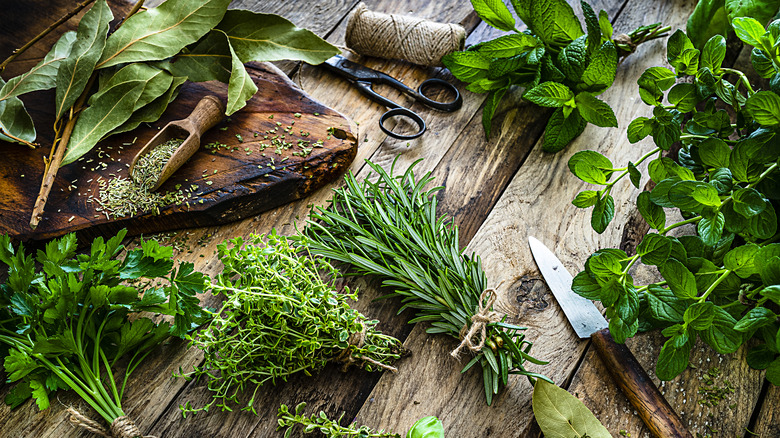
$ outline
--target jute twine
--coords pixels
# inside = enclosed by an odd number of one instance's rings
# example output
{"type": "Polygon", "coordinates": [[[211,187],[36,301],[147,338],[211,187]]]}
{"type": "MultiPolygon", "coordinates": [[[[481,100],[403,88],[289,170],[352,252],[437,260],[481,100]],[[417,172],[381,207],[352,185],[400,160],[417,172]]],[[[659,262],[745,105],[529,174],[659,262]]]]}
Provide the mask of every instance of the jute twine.
{"type": "Polygon", "coordinates": [[[134,422],[127,416],[118,417],[112,423],[109,430],[97,422],[85,416],[72,407],[68,407],[67,411],[70,415],[69,421],[73,424],[95,434],[108,438],[157,438],[151,435],[144,437],[134,422]]]}
{"type": "MultiPolygon", "coordinates": [[[[339,363],[344,363],[343,371],[346,371],[351,365],[363,362],[368,362],[380,368],[394,372],[397,372],[397,368],[382,363],[363,355],[356,357],[352,355],[352,348],[348,347],[341,351],[339,355],[334,360],[339,363]]],[[[348,344],[351,346],[355,346],[359,350],[364,344],[367,331],[367,327],[365,325],[362,331],[350,334],[348,340],[348,344]]]]}
{"type": "Polygon", "coordinates": [[[348,19],[345,41],[348,47],[361,54],[389,59],[398,59],[425,66],[441,66],[441,57],[456,51],[463,50],[466,36],[465,30],[461,25],[440,23],[414,17],[379,13],[370,11],[364,3],[359,3],[348,19]]]}
{"type": "Polygon", "coordinates": [[[457,348],[451,352],[451,356],[458,359],[462,348],[468,348],[471,352],[478,353],[484,347],[487,334],[487,324],[501,321],[502,314],[491,310],[497,298],[496,290],[492,288],[488,288],[481,293],[478,304],[478,310],[476,314],[471,317],[471,328],[466,323],[461,329],[459,335],[461,342],[457,348]],[[486,297],[488,301],[485,303],[486,297]],[[477,335],[476,342],[474,342],[477,335]]]}

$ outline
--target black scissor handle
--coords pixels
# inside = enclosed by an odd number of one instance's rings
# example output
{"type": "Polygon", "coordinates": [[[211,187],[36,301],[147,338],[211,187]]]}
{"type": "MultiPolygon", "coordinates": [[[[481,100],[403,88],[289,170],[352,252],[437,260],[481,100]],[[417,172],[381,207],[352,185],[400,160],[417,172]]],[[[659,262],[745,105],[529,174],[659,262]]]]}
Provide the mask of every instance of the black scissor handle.
{"type": "Polygon", "coordinates": [[[427,129],[425,122],[418,114],[406,108],[400,107],[389,110],[382,115],[379,121],[380,129],[389,136],[397,139],[408,140],[414,139],[420,137],[427,129]],[[384,125],[385,121],[389,119],[398,116],[411,118],[417,125],[420,131],[410,135],[403,135],[395,133],[388,129],[384,125]]]}
{"type": "Polygon", "coordinates": [[[458,89],[451,83],[439,78],[431,78],[422,82],[418,88],[416,99],[428,106],[442,111],[453,112],[461,108],[463,101],[458,89]],[[442,102],[434,100],[426,96],[424,92],[425,88],[444,88],[454,94],[454,99],[448,102],[442,102]]]}

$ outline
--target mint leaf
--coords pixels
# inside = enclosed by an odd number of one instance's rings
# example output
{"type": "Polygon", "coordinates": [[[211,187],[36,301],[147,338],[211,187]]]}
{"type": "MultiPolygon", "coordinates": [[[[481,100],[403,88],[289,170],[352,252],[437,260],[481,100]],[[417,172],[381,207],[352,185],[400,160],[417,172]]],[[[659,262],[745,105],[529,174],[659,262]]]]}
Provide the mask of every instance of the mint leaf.
{"type": "Polygon", "coordinates": [[[475,49],[480,53],[491,58],[507,58],[516,56],[528,52],[532,49],[537,48],[544,48],[543,44],[537,38],[532,35],[523,33],[504,35],[481,44],[475,49]]]}
{"type": "Polygon", "coordinates": [[[612,84],[615,78],[617,66],[617,50],[614,44],[610,41],[606,41],[596,52],[592,54],[590,62],[582,74],[581,79],[586,86],[585,90],[595,94],[600,94],[607,90],[612,84]]]}
{"type": "Polygon", "coordinates": [[[591,53],[598,48],[601,43],[602,38],[601,35],[601,30],[598,17],[592,7],[588,3],[583,0],[581,0],[580,3],[585,20],[587,32],[588,46],[588,53],[591,53]]]}
{"type": "Polygon", "coordinates": [[[526,92],[522,97],[538,105],[549,107],[560,107],[572,103],[574,95],[570,89],[564,85],[556,82],[543,82],[526,92]]]}
{"type": "Polygon", "coordinates": [[[709,138],[699,143],[698,148],[699,157],[705,165],[716,168],[727,168],[729,165],[729,157],[732,149],[722,140],[717,138],[709,138]]]}
{"type": "Polygon", "coordinates": [[[492,120],[495,114],[495,112],[503,97],[508,89],[509,87],[491,91],[486,100],[482,115],[482,122],[486,137],[489,137],[492,130],[492,120]]]}
{"type": "Polygon", "coordinates": [[[686,302],[676,297],[671,290],[654,285],[649,285],[646,295],[649,311],[654,318],[660,321],[664,321],[674,323],[678,323],[683,321],[683,317],[686,307],[686,302]]]}
{"type": "Polygon", "coordinates": [[[597,126],[604,127],[617,127],[618,123],[615,115],[610,106],[606,103],[600,100],[591,94],[586,92],[582,92],[575,97],[575,101],[580,113],[585,120],[597,126]]]}
{"type": "Polygon", "coordinates": [[[581,36],[566,46],[558,53],[557,64],[568,80],[575,82],[580,82],[584,71],[590,62],[586,36],[581,36]]]}
{"type": "Polygon", "coordinates": [[[771,52],[772,47],[765,47],[762,42],[762,37],[766,32],[762,24],[755,19],[750,17],[738,17],[733,19],[732,24],[737,37],[745,43],[768,52],[771,52]]]}
{"type": "Polygon", "coordinates": [[[752,309],[741,318],[735,326],[734,329],[740,332],[747,333],[752,332],[762,327],[770,325],[776,321],[778,316],[771,310],[765,307],[757,307],[752,309]]]}
{"type": "Polygon", "coordinates": [[[641,173],[633,163],[629,161],[627,168],[628,168],[629,176],[631,182],[635,188],[640,189],[641,177],[641,173]]]}
{"type": "Polygon", "coordinates": [[[727,35],[731,30],[730,20],[727,15],[725,7],[724,0],[709,0],[697,2],[695,9],[688,19],[686,29],[686,33],[696,48],[701,49],[709,39],[727,35]]]}
{"type": "Polygon", "coordinates": [[[737,322],[728,312],[717,306],[713,306],[714,315],[711,325],[705,330],[699,332],[699,336],[717,352],[723,354],[727,354],[735,352],[743,342],[743,334],[738,331],[734,328],[737,322]]]}
{"type": "Polygon", "coordinates": [[[544,141],[541,149],[546,152],[553,153],[558,152],[580,135],[584,130],[587,124],[580,114],[579,110],[575,108],[568,116],[564,116],[564,108],[557,108],[553,113],[546,126],[544,136],[544,141]]]}
{"type": "Polygon", "coordinates": [[[671,252],[671,242],[667,237],[653,233],[648,233],[637,247],[637,252],[641,257],[642,264],[661,266],[669,259],[671,252]]]}
{"type": "Polygon", "coordinates": [[[718,72],[720,69],[725,58],[726,52],[726,41],[723,35],[715,35],[707,41],[702,50],[700,61],[700,67],[704,68],[704,67],[708,68],[713,72],[718,72]]]}
{"type": "Polygon", "coordinates": [[[584,34],[581,25],[572,8],[565,0],[535,0],[530,2],[530,12],[529,16],[530,20],[526,22],[534,33],[542,39],[548,46],[557,47],[562,47],[584,34]]]}
{"type": "Polygon", "coordinates": [[[670,338],[665,343],[660,352],[656,366],[656,375],[659,379],[667,381],[673,379],[684,371],[688,367],[690,353],[693,342],[687,342],[678,347],[673,346],[675,342],[674,338],[670,338]]]}
{"type": "Polygon", "coordinates": [[[601,293],[601,287],[596,280],[591,277],[587,272],[583,271],[575,276],[572,281],[572,290],[579,295],[591,300],[600,300],[601,298],[600,291],[601,293]]]}
{"type": "Polygon", "coordinates": [[[715,315],[714,305],[710,302],[705,302],[693,304],[685,310],[683,317],[685,324],[692,329],[697,330],[705,330],[711,326],[715,315]]]}
{"type": "Polygon", "coordinates": [[[780,125],[780,96],[770,91],[758,91],[746,100],[745,108],[756,121],[763,126],[770,127],[780,125]]]}
{"type": "Polygon", "coordinates": [[[760,248],[756,243],[749,243],[738,247],[737,247],[728,252],[724,257],[724,267],[732,271],[741,278],[747,278],[754,274],[758,274],[758,269],[756,265],[756,257],[758,256],[760,248]]]}
{"type": "Polygon", "coordinates": [[[752,188],[744,188],[734,191],[732,197],[734,210],[746,218],[750,218],[761,213],[766,209],[767,203],[761,194],[756,190],[752,188]]]}
{"type": "Polygon", "coordinates": [[[631,121],[627,129],[627,136],[630,143],[636,143],[651,134],[655,126],[655,121],[646,117],[639,117],[631,121]]]}
{"type": "Polygon", "coordinates": [[[693,274],[679,261],[673,258],[669,258],[663,265],[659,267],[661,274],[664,278],[675,296],[681,299],[688,299],[695,298],[697,294],[696,282],[693,274]]]}
{"type": "Polygon", "coordinates": [[[777,231],[778,225],[776,213],[771,203],[767,203],[765,209],[760,213],[749,220],[747,229],[754,236],[761,239],[769,239],[773,237],[777,231]]]}
{"type": "Polygon", "coordinates": [[[571,203],[579,208],[587,208],[591,206],[595,205],[599,197],[599,192],[590,190],[586,190],[577,194],[575,198],[571,203]]]}
{"type": "Polygon", "coordinates": [[[721,238],[724,229],[725,219],[723,213],[719,212],[717,214],[711,217],[703,217],[697,225],[698,234],[703,240],[705,245],[710,246],[716,245],[721,238]]]}
{"type": "Polygon", "coordinates": [[[487,77],[491,61],[490,57],[478,52],[469,51],[452,53],[447,55],[442,58],[443,63],[458,80],[471,83],[487,77]]]}
{"type": "Polygon", "coordinates": [[[609,195],[604,198],[599,199],[594,207],[591,218],[591,226],[596,232],[600,234],[604,232],[614,216],[614,201],[613,196],[609,195]]]}
{"type": "Polygon", "coordinates": [[[664,209],[652,202],[650,192],[643,191],[645,192],[640,193],[637,199],[637,206],[640,213],[651,228],[658,230],[664,229],[666,219],[664,209]]]}
{"type": "Polygon", "coordinates": [[[677,110],[683,112],[689,112],[693,110],[698,102],[699,101],[695,84],[689,83],[679,83],[672,87],[668,94],[667,98],[670,104],[674,105],[677,110]]]}
{"type": "Polygon", "coordinates": [[[485,23],[500,30],[506,31],[510,31],[514,30],[515,24],[514,18],[509,10],[502,0],[470,0],[475,11],[485,23]]]}

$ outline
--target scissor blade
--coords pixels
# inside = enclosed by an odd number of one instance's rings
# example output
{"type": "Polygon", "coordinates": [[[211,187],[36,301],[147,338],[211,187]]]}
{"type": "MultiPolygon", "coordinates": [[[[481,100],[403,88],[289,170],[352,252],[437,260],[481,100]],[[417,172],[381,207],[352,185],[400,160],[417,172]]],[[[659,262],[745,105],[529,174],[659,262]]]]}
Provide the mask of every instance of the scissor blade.
{"type": "Polygon", "coordinates": [[[608,323],[591,301],[577,294],[572,291],[572,282],[573,278],[553,252],[534,237],[529,236],[529,242],[533,256],[544,278],[577,335],[581,338],[588,338],[595,332],[608,327],[608,323]]]}

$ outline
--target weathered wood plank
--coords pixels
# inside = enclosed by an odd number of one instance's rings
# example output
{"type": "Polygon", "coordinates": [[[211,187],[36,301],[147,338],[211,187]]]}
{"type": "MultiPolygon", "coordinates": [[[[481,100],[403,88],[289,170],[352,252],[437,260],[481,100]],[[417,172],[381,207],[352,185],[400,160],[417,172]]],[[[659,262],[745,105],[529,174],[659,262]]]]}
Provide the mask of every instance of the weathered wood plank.
{"type": "Polygon", "coordinates": [[[750,429],[751,434],[745,436],[768,437],[776,437],[780,436],[780,412],[777,408],[780,404],[780,388],[765,381],[764,383],[767,387],[766,393],[761,403],[760,410],[758,413],[755,426],[750,429]]]}
{"type": "MultiPolygon", "coordinates": [[[[587,186],[570,174],[566,164],[570,156],[582,149],[597,149],[619,163],[635,157],[638,150],[624,139],[624,130],[607,130],[590,126],[580,138],[564,152],[554,155],[542,154],[538,146],[530,154],[466,250],[481,254],[491,285],[503,282],[497,307],[511,315],[522,325],[531,327],[527,335],[537,342],[531,352],[538,357],[552,361],[550,365],[535,368],[562,384],[569,379],[585,347],[585,343],[578,341],[541,280],[528,250],[526,237],[530,234],[540,238],[558,254],[571,271],[576,272],[588,255],[597,248],[618,245],[622,235],[622,225],[629,211],[629,203],[636,193],[628,184],[615,188],[618,216],[613,227],[600,236],[588,232],[590,212],[576,209],[569,203],[575,194],[587,186]]],[[[531,435],[530,385],[523,378],[514,379],[490,409],[484,405],[480,373],[471,371],[461,378],[452,377],[460,367],[449,359],[448,352],[454,345],[429,345],[431,338],[424,334],[423,327],[416,327],[406,342],[407,347],[425,354],[415,354],[398,375],[384,375],[370,397],[377,402],[365,405],[358,416],[358,421],[399,429],[409,425],[417,417],[432,414],[440,414],[449,431],[458,431],[459,436],[485,436],[486,430],[499,436],[527,436],[531,435]],[[408,404],[409,399],[423,402],[418,405],[408,404]]],[[[641,73],[664,55],[664,43],[656,42],[643,47],[620,68],[616,84],[602,96],[613,106],[623,128],[635,117],[648,111],[641,107],[635,95],[636,80],[641,73]]],[[[655,21],[664,21],[681,26],[692,5],[678,5],[673,2],[653,2],[626,6],[615,27],[620,30],[655,21]]]]}

